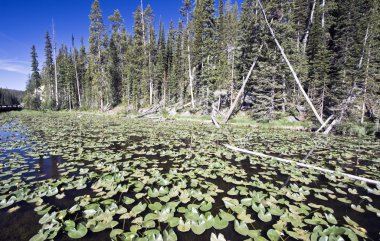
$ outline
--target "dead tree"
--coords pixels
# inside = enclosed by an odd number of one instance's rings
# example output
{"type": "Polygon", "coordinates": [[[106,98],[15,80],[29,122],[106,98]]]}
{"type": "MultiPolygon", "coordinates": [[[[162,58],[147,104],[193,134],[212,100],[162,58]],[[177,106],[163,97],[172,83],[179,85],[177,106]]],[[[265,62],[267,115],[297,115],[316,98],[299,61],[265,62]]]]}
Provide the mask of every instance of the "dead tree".
{"type": "Polygon", "coordinates": [[[271,27],[266,15],[265,11],[260,0],[257,0],[258,3],[262,13],[265,21],[277,46],[280,51],[282,56],[287,64],[299,88],[301,92],[311,108],[314,114],[322,126],[325,123],[314,106],[312,102],[303,88],[301,83],[296,73],[286,55],[283,48],[282,47],[277,39],[274,31],[271,27]]]}
{"type": "Polygon", "coordinates": [[[242,86],[240,89],[240,90],[235,98],[235,99],[229,110],[226,115],[224,121],[224,123],[227,123],[233,112],[239,100],[243,94],[244,92],[245,87],[252,73],[257,61],[258,57],[261,52],[263,45],[263,44],[259,47],[258,55],[254,60],[248,73],[246,77],[243,82],[242,86]]]}
{"type": "Polygon", "coordinates": [[[56,52],[56,48],[55,31],[54,20],[52,20],[52,24],[53,38],[53,49],[54,67],[55,85],[55,99],[56,103],[55,103],[57,110],[58,108],[59,103],[58,96],[58,82],[57,67],[56,52]]]}
{"type": "Polygon", "coordinates": [[[74,40],[74,36],[72,36],[72,40],[73,54],[73,58],[75,73],[77,89],[78,100],[78,104],[80,108],[81,106],[81,100],[80,87],[78,71],[77,64],[77,60],[75,45],[74,40]]]}
{"type": "Polygon", "coordinates": [[[225,147],[231,150],[243,153],[257,156],[262,158],[266,158],[273,159],[280,162],[292,164],[296,165],[296,166],[310,169],[319,171],[323,173],[340,175],[348,178],[353,180],[357,180],[363,182],[370,183],[376,185],[380,185],[380,181],[375,180],[357,176],[355,175],[350,174],[337,171],[335,171],[324,168],[319,167],[304,163],[277,157],[272,156],[257,152],[239,148],[226,144],[221,144],[225,147]]]}
{"type": "Polygon", "coordinates": [[[315,10],[316,4],[316,0],[313,0],[313,3],[309,19],[307,28],[306,29],[305,34],[303,40],[303,51],[305,54],[306,50],[308,39],[310,32],[314,17],[315,10]]]}

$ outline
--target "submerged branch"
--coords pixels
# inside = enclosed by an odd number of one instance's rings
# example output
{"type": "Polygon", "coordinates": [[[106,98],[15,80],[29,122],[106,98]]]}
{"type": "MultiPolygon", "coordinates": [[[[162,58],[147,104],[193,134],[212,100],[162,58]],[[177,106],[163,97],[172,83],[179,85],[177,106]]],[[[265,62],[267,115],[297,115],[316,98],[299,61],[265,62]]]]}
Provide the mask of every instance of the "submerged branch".
{"type": "Polygon", "coordinates": [[[362,181],[368,183],[374,184],[378,186],[380,186],[380,181],[378,181],[362,177],[357,176],[350,174],[331,170],[311,165],[294,161],[276,157],[257,152],[239,148],[226,144],[221,144],[225,147],[231,150],[240,152],[265,158],[269,158],[274,159],[281,162],[294,164],[300,167],[303,167],[308,168],[313,170],[317,170],[321,172],[326,173],[341,175],[347,177],[351,179],[362,181]]]}

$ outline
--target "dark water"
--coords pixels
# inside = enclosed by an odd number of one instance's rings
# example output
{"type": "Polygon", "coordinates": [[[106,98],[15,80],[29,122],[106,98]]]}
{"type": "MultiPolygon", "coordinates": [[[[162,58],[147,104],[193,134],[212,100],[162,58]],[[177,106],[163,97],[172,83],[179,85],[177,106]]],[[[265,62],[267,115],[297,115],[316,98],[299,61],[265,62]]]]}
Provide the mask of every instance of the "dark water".
{"type": "MultiPolygon", "coordinates": [[[[17,241],[30,239],[41,228],[37,221],[41,218],[33,210],[35,206],[24,202],[19,202],[7,208],[0,210],[0,240],[17,241]],[[20,207],[16,210],[11,212],[15,207],[20,207]]],[[[139,152],[146,152],[153,150],[158,154],[133,154],[127,158],[123,156],[120,162],[141,158],[147,161],[147,171],[154,165],[161,169],[163,173],[168,173],[173,166],[176,159],[183,160],[189,160],[196,158],[194,154],[188,156],[178,153],[181,148],[185,148],[191,150],[205,144],[192,138],[182,138],[179,144],[171,147],[161,144],[148,147],[138,146],[134,151],[139,152]],[[173,151],[177,153],[176,157],[161,155],[162,151],[173,151]]],[[[61,170],[60,165],[66,162],[62,156],[55,156],[43,155],[33,158],[28,156],[29,144],[25,144],[20,148],[14,148],[0,152],[0,158],[15,154],[28,157],[25,161],[25,165],[30,171],[22,175],[22,180],[26,183],[51,179],[57,179],[61,177],[61,170]],[[26,179],[33,176],[33,179],[26,179]]],[[[344,224],[343,216],[348,216],[367,230],[370,240],[380,240],[378,220],[380,220],[374,213],[367,211],[362,214],[351,209],[350,204],[345,204],[334,200],[324,201],[316,198],[312,195],[308,195],[306,203],[315,203],[332,208],[339,224],[344,224]]],[[[45,197],[43,202],[54,206],[58,210],[67,209],[76,204],[75,197],[88,195],[94,198],[95,194],[90,187],[92,183],[88,183],[87,188],[80,190],[66,190],[64,198],[60,200],[54,197],[45,197]]],[[[234,231],[233,222],[230,222],[229,226],[221,231],[211,229],[206,231],[202,235],[196,236],[190,232],[184,233],[175,230],[179,240],[191,240],[206,241],[210,240],[211,233],[223,233],[227,240],[242,240],[246,239],[234,231]]],[[[265,172],[269,170],[275,170],[279,167],[264,166],[259,163],[251,164],[251,157],[247,157],[241,161],[237,162],[231,161],[238,157],[228,158],[222,154],[221,159],[243,170],[248,178],[265,172]]],[[[131,144],[142,144],[147,137],[137,136],[130,136],[130,142],[122,143],[117,141],[108,143],[104,148],[111,153],[123,152],[131,144]]],[[[320,160],[315,155],[319,150],[314,151],[309,157],[307,151],[300,154],[280,154],[267,147],[268,154],[286,158],[305,159],[316,162],[320,160]]],[[[291,175],[278,172],[271,182],[279,188],[287,187],[294,182],[291,175]]],[[[358,188],[359,195],[346,195],[356,204],[361,202],[360,195],[372,197],[374,207],[380,208],[380,197],[366,192],[363,188],[358,188]]],[[[279,219],[274,216],[272,221],[267,223],[260,222],[256,213],[250,212],[252,219],[257,220],[253,225],[255,229],[263,230],[262,235],[266,237],[266,232],[279,219]]],[[[12,141],[20,144],[28,138],[16,132],[0,131],[1,141],[12,141]]],[[[226,192],[237,185],[225,181],[219,174],[216,179],[205,178],[208,182],[213,183],[226,192]]],[[[99,233],[90,232],[83,238],[78,240],[86,241],[93,240],[109,240],[110,229],[99,233]]],[[[326,187],[332,189],[324,175],[319,175],[317,181],[308,186],[318,188],[326,187]]],[[[213,215],[219,214],[219,209],[225,208],[221,196],[217,196],[211,211],[213,215]]],[[[352,164],[341,164],[353,168],[353,174],[360,175],[365,172],[352,164]]],[[[70,239],[61,231],[55,240],[65,241],[70,239]]],[[[326,166],[333,168],[337,162],[331,157],[331,164],[326,166]]],[[[97,142],[103,142],[97,137],[88,137],[97,142]]],[[[356,159],[363,164],[368,164],[366,160],[356,159]]],[[[127,231],[131,224],[127,222],[124,227],[127,231]]],[[[218,158],[214,155],[208,154],[209,159],[218,158]]],[[[117,228],[123,228],[123,224],[120,220],[117,228]]],[[[9,167],[3,167],[3,171],[8,171],[9,167]]],[[[85,159],[78,162],[85,165],[85,159]]],[[[12,174],[16,174],[19,169],[15,169],[12,174]]],[[[77,171],[70,175],[80,175],[77,171]]],[[[213,145],[213,148],[222,148],[217,145],[213,145]]],[[[240,199],[244,196],[237,196],[233,198],[240,199]]],[[[2,181],[8,177],[0,177],[2,181]]],[[[287,240],[294,240],[287,236],[287,240]]],[[[86,151],[92,151],[89,147],[86,151]]],[[[261,191],[258,187],[255,191],[261,191]]],[[[343,194],[337,197],[344,197],[343,194]]]]}

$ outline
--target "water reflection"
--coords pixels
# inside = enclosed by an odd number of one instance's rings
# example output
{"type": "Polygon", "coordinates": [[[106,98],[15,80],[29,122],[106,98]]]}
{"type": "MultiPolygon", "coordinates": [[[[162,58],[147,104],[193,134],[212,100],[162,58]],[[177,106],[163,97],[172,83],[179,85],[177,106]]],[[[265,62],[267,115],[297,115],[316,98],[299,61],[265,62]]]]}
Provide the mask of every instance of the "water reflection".
{"type": "Polygon", "coordinates": [[[62,161],[62,157],[58,156],[51,156],[47,158],[43,158],[45,157],[41,155],[39,158],[38,163],[39,170],[38,168],[39,175],[40,177],[53,178],[58,178],[59,176],[58,166],[62,161]]]}

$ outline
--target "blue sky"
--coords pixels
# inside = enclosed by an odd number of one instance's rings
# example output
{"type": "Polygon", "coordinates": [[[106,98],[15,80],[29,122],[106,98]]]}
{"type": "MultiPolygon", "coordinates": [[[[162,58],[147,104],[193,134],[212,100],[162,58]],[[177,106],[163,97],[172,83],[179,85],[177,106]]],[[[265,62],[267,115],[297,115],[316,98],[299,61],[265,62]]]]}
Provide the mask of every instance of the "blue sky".
{"type": "MultiPolygon", "coordinates": [[[[30,48],[35,43],[39,57],[40,69],[44,61],[44,38],[46,31],[51,31],[52,19],[54,19],[56,32],[57,46],[62,43],[71,44],[71,35],[73,34],[76,39],[76,45],[79,46],[80,37],[83,36],[86,44],[88,42],[89,32],[89,20],[88,18],[93,0],[0,0],[0,87],[13,89],[24,90],[27,79],[30,72],[30,48]]],[[[103,16],[106,24],[108,26],[106,19],[115,9],[119,9],[125,20],[127,31],[132,33],[133,19],[133,13],[140,3],[140,0],[100,0],[100,4],[103,12],[103,16]]],[[[177,22],[180,17],[179,9],[183,0],[143,0],[144,9],[148,3],[151,5],[155,14],[157,23],[161,15],[166,26],[170,20],[177,22]]]]}

